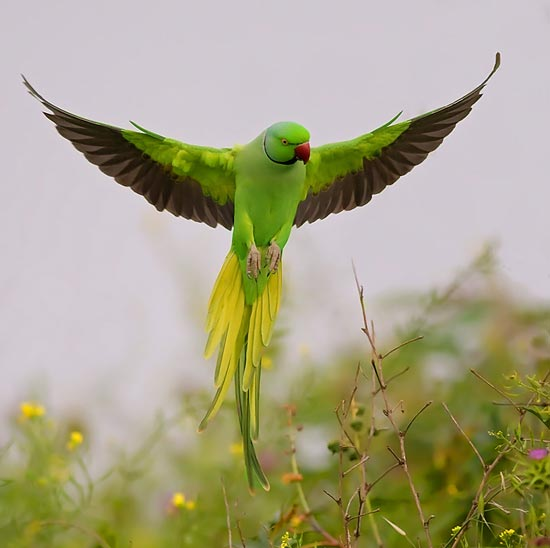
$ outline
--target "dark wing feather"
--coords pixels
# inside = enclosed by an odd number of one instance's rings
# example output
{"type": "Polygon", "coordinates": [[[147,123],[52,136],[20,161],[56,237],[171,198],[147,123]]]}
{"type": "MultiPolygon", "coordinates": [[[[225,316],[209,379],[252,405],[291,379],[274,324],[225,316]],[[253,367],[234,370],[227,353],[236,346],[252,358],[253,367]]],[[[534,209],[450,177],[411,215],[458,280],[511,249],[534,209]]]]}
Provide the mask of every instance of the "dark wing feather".
{"type": "Polygon", "coordinates": [[[219,203],[204,193],[201,184],[192,177],[175,174],[169,165],[163,165],[125,139],[120,128],[99,123],[74,115],[57,107],[42,97],[23,76],[23,81],[30,94],[37,98],[50,112],[44,113],[55,125],[58,132],[67,139],[93,164],[106,174],[112,177],[120,184],[128,187],[145,198],[160,211],[166,210],[175,215],[205,223],[213,227],[219,224],[230,230],[233,226],[234,208],[232,199],[226,199],[224,203],[219,203]]]}
{"type": "Polygon", "coordinates": [[[308,164],[305,199],[299,204],[294,223],[297,226],[324,218],[331,214],[361,206],[370,201],[372,196],[379,193],[424,160],[430,152],[434,151],[461,120],[466,117],[481,96],[481,91],[500,64],[500,54],[497,53],[494,68],[486,79],[472,91],[452,104],[408,121],[392,125],[391,122],[371,133],[351,141],[322,146],[312,150],[311,169],[308,164]],[[350,158],[350,168],[342,168],[346,160],[346,156],[350,158]]]}

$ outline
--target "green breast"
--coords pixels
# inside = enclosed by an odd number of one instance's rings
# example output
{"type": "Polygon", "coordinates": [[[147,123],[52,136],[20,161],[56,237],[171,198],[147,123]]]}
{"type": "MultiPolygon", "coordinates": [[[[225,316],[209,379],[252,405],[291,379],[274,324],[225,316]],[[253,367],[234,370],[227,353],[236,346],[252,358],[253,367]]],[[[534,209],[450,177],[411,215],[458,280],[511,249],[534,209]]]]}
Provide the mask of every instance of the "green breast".
{"type": "Polygon", "coordinates": [[[277,164],[268,159],[263,151],[262,142],[262,135],[241,149],[235,160],[236,182],[235,205],[235,222],[237,223],[239,214],[246,213],[253,223],[255,241],[257,246],[267,246],[283,225],[293,220],[303,191],[306,173],[305,165],[300,161],[290,165],[277,164]]]}

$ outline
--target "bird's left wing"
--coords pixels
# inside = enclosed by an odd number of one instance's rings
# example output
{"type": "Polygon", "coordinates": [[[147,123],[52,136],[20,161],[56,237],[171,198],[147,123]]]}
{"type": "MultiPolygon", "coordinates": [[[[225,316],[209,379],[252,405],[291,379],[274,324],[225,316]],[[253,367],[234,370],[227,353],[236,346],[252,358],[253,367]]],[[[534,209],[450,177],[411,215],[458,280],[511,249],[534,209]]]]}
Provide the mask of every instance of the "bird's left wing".
{"type": "Polygon", "coordinates": [[[312,149],[310,159],[306,167],[306,178],[303,198],[298,207],[294,222],[296,226],[322,219],[331,214],[361,206],[369,202],[373,195],[379,193],[424,160],[428,154],[437,148],[443,140],[468,113],[481,96],[481,91],[500,64],[500,54],[497,52],[494,66],[490,74],[480,85],[460,99],[449,105],[404,122],[393,123],[397,117],[372,132],[349,141],[329,144],[312,149]]]}
{"type": "Polygon", "coordinates": [[[74,145],[86,158],[119,183],[142,195],[160,211],[165,209],[175,215],[205,223],[213,227],[219,224],[229,229],[233,226],[235,175],[233,167],[235,149],[218,149],[187,144],[158,135],[134,124],[139,131],[123,129],[96,122],[77,116],[58,107],[43,98],[23,76],[23,81],[29,92],[50,111],[44,113],[56,126],[57,131],[74,145]]]}

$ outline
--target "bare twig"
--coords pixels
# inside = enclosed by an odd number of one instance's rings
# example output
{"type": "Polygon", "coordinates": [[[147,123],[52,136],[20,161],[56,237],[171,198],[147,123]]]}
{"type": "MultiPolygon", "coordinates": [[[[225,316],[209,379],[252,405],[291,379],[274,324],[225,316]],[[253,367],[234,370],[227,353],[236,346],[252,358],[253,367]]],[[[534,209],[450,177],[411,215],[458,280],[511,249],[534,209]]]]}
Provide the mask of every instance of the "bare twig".
{"type": "Polygon", "coordinates": [[[226,491],[224,482],[222,477],[221,481],[223,497],[226,511],[226,524],[228,532],[228,544],[229,548],[233,547],[232,541],[231,522],[229,506],[226,491]]]}
{"type": "Polygon", "coordinates": [[[486,469],[486,464],[484,460],[472,441],[466,433],[461,427],[458,422],[452,414],[447,406],[443,401],[442,405],[449,416],[451,420],[459,431],[464,437],[467,441],[476,455],[482,466],[485,471],[485,467],[486,469]]]}
{"type": "Polygon", "coordinates": [[[363,517],[374,514],[379,512],[380,510],[381,509],[377,508],[376,509],[365,512],[354,516],[350,516],[349,521],[352,521],[358,519],[358,520],[363,517]]]}
{"type": "MultiPolygon", "coordinates": [[[[387,417],[393,429],[399,440],[400,452],[399,456],[388,446],[388,450],[392,453],[403,470],[408,481],[411,494],[419,517],[423,527],[428,547],[433,548],[429,527],[430,518],[426,519],[422,507],[418,493],[408,466],[405,444],[405,437],[408,430],[418,415],[422,413],[431,403],[426,404],[413,418],[409,423],[404,432],[400,430],[393,416],[393,410],[389,403],[387,392],[387,385],[384,380],[382,365],[384,355],[377,352],[375,340],[376,342],[374,323],[368,321],[366,311],[363,289],[358,280],[357,274],[354,267],[354,273],[356,284],[358,290],[363,322],[362,330],[368,338],[372,353],[371,365],[379,385],[384,404],[383,412],[387,417]]],[[[409,342],[407,340],[402,346],[409,342]]]]}
{"type": "Polygon", "coordinates": [[[339,411],[343,409],[344,401],[342,401],[335,410],[336,417],[340,427],[342,433],[343,433],[358,457],[360,457],[361,453],[355,442],[349,434],[346,429],[339,411]]]}
{"type": "Polygon", "coordinates": [[[433,546],[429,529],[429,523],[433,517],[432,515],[427,519],[425,518],[418,492],[415,487],[413,479],[408,466],[405,448],[405,436],[401,435],[399,438],[402,460],[402,467],[409,483],[410,490],[420,518],[424,531],[429,548],[433,546]]]}
{"type": "Polygon", "coordinates": [[[422,408],[415,414],[409,422],[404,430],[403,429],[402,436],[404,437],[416,419],[434,402],[430,400],[430,401],[426,402],[422,408]]]}
{"type": "Polygon", "coordinates": [[[346,519],[349,523],[350,519],[350,511],[353,500],[360,495],[360,487],[359,487],[354,490],[354,491],[350,497],[345,508],[346,519]]]}
{"type": "Polygon", "coordinates": [[[403,342],[399,344],[384,354],[380,356],[379,356],[381,360],[383,360],[396,351],[404,347],[405,346],[415,342],[423,339],[424,337],[421,335],[419,335],[403,342]]]}
{"type": "Polygon", "coordinates": [[[364,455],[360,460],[360,461],[356,463],[349,468],[341,474],[344,476],[344,477],[354,470],[358,467],[364,465],[362,464],[366,463],[369,458],[369,456],[368,455],[364,455]]]}
{"type": "Polygon", "coordinates": [[[525,412],[519,407],[518,407],[516,403],[510,398],[501,390],[489,381],[474,369],[470,369],[470,372],[480,380],[482,381],[494,390],[510,403],[521,415],[525,412]]]}
{"type": "Polygon", "coordinates": [[[371,360],[371,364],[379,384],[379,390],[385,390],[387,387],[382,378],[381,372],[379,372],[378,368],[374,360],[371,360]]]}
{"type": "Polygon", "coordinates": [[[387,446],[387,449],[392,455],[396,460],[398,465],[401,466],[402,466],[403,462],[402,458],[396,454],[394,450],[389,446],[387,446]]]}
{"type": "MultiPolygon", "coordinates": [[[[386,381],[386,387],[394,380],[399,377],[408,372],[410,368],[409,365],[402,370],[389,377],[386,381]]],[[[382,388],[377,388],[372,394],[377,395],[381,389],[382,388]]]]}
{"type": "Polygon", "coordinates": [[[374,340],[369,329],[366,313],[366,308],[364,298],[364,290],[362,285],[360,285],[355,267],[355,266],[352,262],[352,267],[357,289],[358,290],[363,320],[363,326],[362,330],[367,337],[375,355],[377,355],[375,349],[375,345],[374,340]]]}
{"type": "Polygon", "coordinates": [[[240,525],[240,522],[237,518],[236,523],[237,531],[238,531],[241,543],[243,548],[247,548],[246,547],[244,536],[240,525]]]}
{"type": "Polygon", "coordinates": [[[333,495],[329,492],[327,490],[323,489],[323,492],[330,498],[338,505],[342,504],[341,503],[341,501],[338,497],[338,499],[333,495]]]}
{"type": "Polygon", "coordinates": [[[398,461],[389,467],[375,480],[368,485],[368,491],[370,492],[375,485],[381,480],[389,473],[396,468],[400,467],[402,462],[398,461]]]}

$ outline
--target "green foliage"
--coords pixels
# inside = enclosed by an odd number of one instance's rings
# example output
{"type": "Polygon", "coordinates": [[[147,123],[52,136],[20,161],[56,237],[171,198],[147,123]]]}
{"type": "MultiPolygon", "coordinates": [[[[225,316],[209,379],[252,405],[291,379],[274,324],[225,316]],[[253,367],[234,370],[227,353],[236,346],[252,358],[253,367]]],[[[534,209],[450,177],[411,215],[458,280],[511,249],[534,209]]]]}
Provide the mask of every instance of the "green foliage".
{"type": "Polygon", "coordinates": [[[365,313],[365,346],[326,359],[326,363],[295,363],[291,379],[275,369],[265,371],[259,456],[272,484],[271,492],[248,495],[236,422],[231,409],[223,410],[206,432],[198,436],[195,429],[208,403],[206,394],[181,395],[181,411],[174,417],[157,419],[137,447],[126,449],[131,440],[121,440],[118,454],[105,469],[97,464],[91,426],[68,424],[33,401],[22,404],[19,417],[13,419],[11,443],[0,450],[0,546],[10,548],[81,548],[235,546],[289,548],[386,546],[513,547],[550,545],[550,306],[516,300],[494,279],[491,256],[485,254],[444,290],[425,296],[406,296],[386,301],[385,312],[411,318],[393,337],[374,332],[362,295],[360,301],[365,313]]]}

